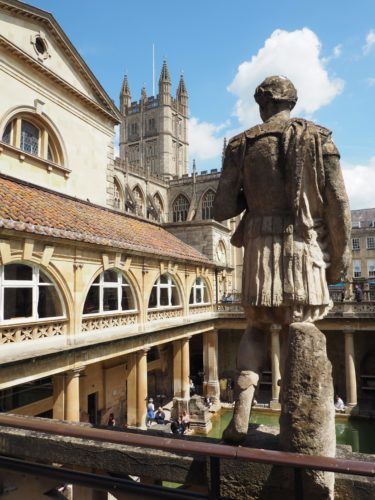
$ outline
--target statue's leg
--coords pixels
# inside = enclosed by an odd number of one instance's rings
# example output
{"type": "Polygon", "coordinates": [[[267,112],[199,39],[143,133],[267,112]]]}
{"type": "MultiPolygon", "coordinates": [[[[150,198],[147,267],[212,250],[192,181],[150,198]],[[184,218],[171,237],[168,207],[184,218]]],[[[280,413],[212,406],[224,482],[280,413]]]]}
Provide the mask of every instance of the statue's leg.
{"type": "Polygon", "coordinates": [[[259,375],[264,365],[266,353],[265,342],[265,333],[257,326],[253,325],[249,325],[242,336],[239,346],[237,358],[237,378],[235,388],[235,402],[234,413],[231,421],[223,433],[223,437],[225,441],[233,443],[238,443],[244,440],[247,434],[251,408],[255,390],[259,380],[259,375]]]}

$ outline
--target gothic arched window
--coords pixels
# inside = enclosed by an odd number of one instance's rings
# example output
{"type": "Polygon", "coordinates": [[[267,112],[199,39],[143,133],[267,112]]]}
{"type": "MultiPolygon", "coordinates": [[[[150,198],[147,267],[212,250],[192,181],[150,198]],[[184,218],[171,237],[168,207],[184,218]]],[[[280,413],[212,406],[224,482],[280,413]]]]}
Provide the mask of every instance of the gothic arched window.
{"type": "Polygon", "coordinates": [[[117,180],[118,179],[114,179],[114,208],[117,209],[122,210],[124,205],[124,203],[121,186],[117,180]]]}
{"type": "Polygon", "coordinates": [[[132,192],[134,199],[136,203],[136,211],[137,215],[144,216],[145,208],[145,203],[144,199],[143,194],[139,186],[136,186],[133,190],[132,192]]]}
{"type": "Polygon", "coordinates": [[[207,191],[203,197],[202,202],[202,219],[205,220],[212,219],[213,217],[213,204],[215,196],[215,192],[211,189],[207,191]]]}
{"type": "Polygon", "coordinates": [[[189,208],[189,202],[187,198],[182,194],[180,194],[175,200],[173,204],[173,222],[177,222],[186,221],[187,219],[189,208]]]}
{"type": "Polygon", "coordinates": [[[58,289],[52,280],[37,265],[15,263],[5,265],[0,268],[0,297],[2,297],[0,311],[0,320],[11,320],[24,319],[35,320],[49,318],[61,317],[65,315],[63,304],[58,289]]]}
{"type": "Polygon", "coordinates": [[[123,275],[118,271],[111,269],[103,272],[95,279],[90,288],[86,297],[83,310],[83,314],[100,314],[108,312],[118,312],[132,310],[136,310],[135,302],[131,286],[123,275]]]}
{"type": "Polygon", "coordinates": [[[154,308],[171,307],[179,305],[179,297],[177,287],[172,278],[170,274],[166,273],[158,278],[154,284],[150,295],[148,307],[150,308],[154,308]]]}

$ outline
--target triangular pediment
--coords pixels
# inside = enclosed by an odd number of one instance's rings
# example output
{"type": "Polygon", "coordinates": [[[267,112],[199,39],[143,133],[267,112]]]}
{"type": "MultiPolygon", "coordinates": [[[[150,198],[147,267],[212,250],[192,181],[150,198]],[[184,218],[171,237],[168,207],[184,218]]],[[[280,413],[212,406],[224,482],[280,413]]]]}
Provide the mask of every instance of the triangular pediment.
{"type": "Polygon", "coordinates": [[[96,105],[102,108],[117,121],[121,118],[119,112],[114,104],[53,16],[49,13],[15,0],[0,0],[0,43],[5,46],[8,44],[13,54],[34,65],[38,64],[42,72],[67,88],[81,95],[89,101],[93,101],[96,105]]]}

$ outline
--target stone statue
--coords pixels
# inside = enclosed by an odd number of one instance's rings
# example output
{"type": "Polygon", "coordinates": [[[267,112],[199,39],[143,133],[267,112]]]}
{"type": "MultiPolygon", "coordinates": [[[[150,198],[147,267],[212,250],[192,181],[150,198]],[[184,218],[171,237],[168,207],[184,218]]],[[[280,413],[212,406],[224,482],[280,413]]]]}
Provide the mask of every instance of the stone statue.
{"type": "MultiPolygon", "coordinates": [[[[247,434],[251,406],[260,373],[264,367],[267,349],[265,345],[266,333],[272,328],[280,328],[285,361],[290,341],[291,324],[297,326],[298,339],[303,338],[303,330],[314,336],[316,331],[323,335],[312,323],[324,317],[332,307],[327,284],[338,282],[346,272],[350,262],[349,242],[351,226],[350,211],[339,161],[340,156],[328,129],[301,118],[291,118],[290,113],[297,101],[297,92],[291,81],[281,76],[267,77],[257,88],[254,97],[260,108],[260,115],[264,123],[253,127],[231,139],[226,149],[223,168],[214,203],[214,219],[221,221],[243,214],[231,244],[244,247],[242,301],[248,324],[240,343],[237,359],[238,372],[234,415],[224,434],[224,439],[231,442],[240,442],[247,434]]],[[[319,339],[319,346],[325,348],[325,340],[319,339]]],[[[330,364],[325,367],[330,376],[330,364]]],[[[284,388],[281,384],[282,398],[284,388]]]]}

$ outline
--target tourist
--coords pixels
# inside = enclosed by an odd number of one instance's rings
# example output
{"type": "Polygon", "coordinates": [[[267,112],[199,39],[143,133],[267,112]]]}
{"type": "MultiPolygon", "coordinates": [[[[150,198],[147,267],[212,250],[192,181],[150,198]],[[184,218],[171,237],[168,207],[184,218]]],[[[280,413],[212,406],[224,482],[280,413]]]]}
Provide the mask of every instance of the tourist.
{"type": "Polygon", "coordinates": [[[190,420],[189,416],[185,410],[182,415],[182,416],[181,422],[183,427],[184,433],[186,430],[190,430],[190,420]]]}
{"type": "Polygon", "coordinates": [[[204,399],[204,403],[206,407],[207,405],[208,409],[210,409],[212,405],[212,401],[211,400],[207,395],[204,399]]]}
{"type": "Polygon", "coordinates": [[[113,413],[110,413],[108,420],[107,426],[114,426],[112,427],[116,426],[116,421],[113,413]]]}
{"type": "Polygon", "coordinates": [[[361,287],[357,284],[356,286],[355,284],[355,300],[358,302],[362,302],[363,298],[363,291],[361,287]]]}
{"type": "Polygon", "coordinates": [[[335,397],[335,401],[334,405],[336,410],[344,411],[345,407],[343,400],[338,396],[340,395],[336,395],[335,397]]]}
{"type": "Polygon", "coordinates": [[[151,427],[152,421],[154,421],[155,415],[155,409],[152,398],[150,398],[148,402],[147,409],[146,423],[147,427],[151,427]]]}
{"type": "Polygon", "coordinates": [[[170,426],[172,434],[176,434],[180,433],[178,431],[179,428],[178,421],[176,421],[175,419],[171,421],[171,426],[170,426]]]}
{"type": "Polygon", "coordinates": [[[155,417],[155,422],[158,424],[165,424],[165,414],[162,409],[163,408],[159,407],[155,414],[154,419],[155,417]]]}

